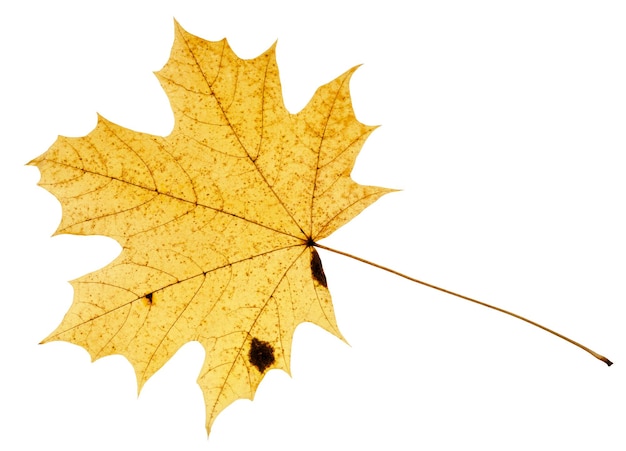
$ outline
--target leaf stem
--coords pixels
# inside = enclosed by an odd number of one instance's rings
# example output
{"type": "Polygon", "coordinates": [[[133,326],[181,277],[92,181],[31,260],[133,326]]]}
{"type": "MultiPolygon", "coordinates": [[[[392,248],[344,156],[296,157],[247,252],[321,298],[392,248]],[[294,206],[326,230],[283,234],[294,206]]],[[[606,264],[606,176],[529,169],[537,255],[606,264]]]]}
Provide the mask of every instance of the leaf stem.
{"type": "Polygon", "coordinates": [[[337,254],[345,256],[369,265],[381,269],[411,281],[422,285],[445,293],[474,303],[497,311],[521,320],[552,334],[570,343],[587,352],[610,367],[613,363],[609,359],[599,354],[587,347],[555,331],[515,313],[506,310],[498,307],[478,300],[434,285],[414,278],[389,268],[345,252],[322,245],[318,243],[314,243],[315,246],[321,249],[327,250],[337,254]]]}

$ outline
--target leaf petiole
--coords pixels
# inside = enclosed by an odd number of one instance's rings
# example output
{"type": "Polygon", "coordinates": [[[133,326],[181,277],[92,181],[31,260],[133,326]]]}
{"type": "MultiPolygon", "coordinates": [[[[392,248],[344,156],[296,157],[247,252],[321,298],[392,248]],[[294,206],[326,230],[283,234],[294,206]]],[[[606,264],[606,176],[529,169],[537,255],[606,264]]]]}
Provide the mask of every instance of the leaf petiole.
{"type": "Polygon", "coordinates": [[[503,313],[521,320],[552,334],[570,343],[587,352],[599,360],[610,366],[614,363],[609,359],[581,344],[551,329],[517,314],[487,303],[478,300],[434,285],[414,278],[389,268],[345,252],[322,245],[318,243],[313,243],[316,247],[336,253],[353,259],[369,265],[386,271],[411,281],[422,285],[448,294],[474,303],[503,313]]]}

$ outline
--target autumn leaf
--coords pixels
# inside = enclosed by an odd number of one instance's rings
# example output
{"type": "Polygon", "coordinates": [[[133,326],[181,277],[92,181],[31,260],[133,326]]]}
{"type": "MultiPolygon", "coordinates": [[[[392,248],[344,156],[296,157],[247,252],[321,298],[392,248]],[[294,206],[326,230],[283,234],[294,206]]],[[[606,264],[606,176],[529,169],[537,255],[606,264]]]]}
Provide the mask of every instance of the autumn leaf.
{"type": "Polygon", "coordinates": [[[189,34],[177,24],[175,39],[169,62],[156,74],[168,96],[176,119],[172,133],[165,138],[126,129],[99,116],[96,128],[84,138],[59,137],[49,150],[31,162],[42,172],[40,184],[61,201],[64,216],[55,234],[104,235],[116,239],[122,247],[122,253],[106,267],[72,281],[75,299],[60,325],[43,342],[61,340],[83,346],[94,360],[112,354],[124,355],[134,367],[139,389],[188,341],[199,341],[207,352],[198,379],[205,400],[207,432],[222,409],[238,399],[252,399],[263,376],[272,368],[289,372],[292,337],[300,322],[313,322],[341,339],[317,246],[440,291],[510,315],[568,341],[610,366],[613,362],[570,338],[517,314],[428,283],[319,243],[391,189],[359,185],[349,176],[362,145],[374,128],[357,121],[350,101],[349,81],[355,67],[317,90],[309,104],[297,114],[288,113],[283,103],[274,47],[251,61],[238,58],[225,41],[211,42],[189,34]]]}
{"type": "Polygon", "coordinates": [[[94,131],[81,138],[59,137],[49,150],[31,162],[41,170],[41,184],[62,203],[63,217],[56,234],[103,235],[116,239],[124,250],[110,265],[72,281],[74,300],[62,323],[43,342],[62,340],[85,347],[93,360],[120,353],[134,366],[139,388],[188,341],[199,341],[207,352],[198,380],[205,398],[207,431],[224,408],[239,398],[251,398],[266,372],[277,367],[289,373],[292,336],[299,323],[312,322],[341,338],[316,243],[346,223],[391,189],[359,185],[349,177],[356,157],[373,127],[362,124],[354,116],[348,84],[355,67],[317,90],[307,107],[295,115],[285,110],[274,48],[251,60],[238,59],[225,41],[211,42],[189,34],[178,25],[169,62],[156,74],[169,98],[175,117],[174,129],[167,138],[129,130],[100,117],[94,131]]]}

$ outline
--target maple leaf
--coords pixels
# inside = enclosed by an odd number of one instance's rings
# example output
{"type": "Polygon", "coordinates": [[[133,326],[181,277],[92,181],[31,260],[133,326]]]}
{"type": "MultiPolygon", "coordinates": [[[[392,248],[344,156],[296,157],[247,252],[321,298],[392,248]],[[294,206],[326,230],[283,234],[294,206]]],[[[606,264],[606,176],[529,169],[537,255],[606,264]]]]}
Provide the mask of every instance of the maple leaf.
{"type": "Polygon", "coordinates": [[[211,42],[189,34],[177,24],[171,57],[157,76],[169,98],[175,117],[174,129],[167,138],[128,130],[99,116],[96,128],[84,138],[59,137],[49,150],[31,162],[41,170],[40,184],[57,197],[64,213],[57,233],[112,236],[124,250],[110,265],[72,281],[74,300],[63,321],[44,341],[64,340],[84,347],[94,360],[111,354],[123,354],[135,368],[139,388],[188,341],[199,341],[207,353],[198,378],[206,404],[207,432],[220,411],[239,398],[253,398],[257,386],[269,369],[279,368],[289,372],[292,337],[298,323],[312,322],[340,338],[322,265],[314,246],[391,189],[359,185],[349,177],[357,155],[373,128],[357,121],[350,100],[349,81],[355,67],[317,90],[309,104],[297,114],[288,113],[283,103],[274,47],[250,61],[238,58],[225,41],[211,42]]]}

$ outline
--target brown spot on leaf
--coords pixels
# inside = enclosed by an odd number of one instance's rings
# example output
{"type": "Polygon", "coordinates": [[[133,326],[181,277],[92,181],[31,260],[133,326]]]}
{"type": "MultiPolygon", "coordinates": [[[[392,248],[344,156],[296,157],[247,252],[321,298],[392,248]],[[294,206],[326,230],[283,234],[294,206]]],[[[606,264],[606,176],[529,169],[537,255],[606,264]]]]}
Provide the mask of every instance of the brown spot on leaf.
{"type": "Polygon", "coordinates": [[[321,260],[317,252],[314,248],[311,248],[312,252],[311,259],[311,267],[312,275],[316,281],[320,283],[322,286],[327,287],[327,282],[325,274],[323,268],[321,260]]]}
{"type": "Polygon", "coordinates": [[[249,354],[249,362],[253,365],[262,373],[275,362],[274,349],[270,343],[260,340],[256,338],[252,338],[249,354]]]}
{"type": "Polygon", "coordinates": [[[143,299],[145,305],[148,306],[153,306],[154,304],[153,293],[148,293],[150,294],[146,294],[143,299]]]}

